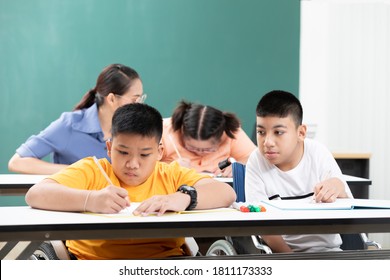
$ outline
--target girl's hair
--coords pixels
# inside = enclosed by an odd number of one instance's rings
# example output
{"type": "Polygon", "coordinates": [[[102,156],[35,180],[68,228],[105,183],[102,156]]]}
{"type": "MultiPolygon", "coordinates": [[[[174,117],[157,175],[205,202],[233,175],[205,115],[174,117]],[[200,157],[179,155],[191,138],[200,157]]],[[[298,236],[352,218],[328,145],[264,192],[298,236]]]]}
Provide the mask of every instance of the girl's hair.
{"type": "Polygon", "coordinates": [[[234,139],[234,133],[237,132],[240,126],[240,122],[234,113],[224,112],[213,107],[200,104],[189,103],[181,100],[174,111],[171,119],[172,121],[172,126],[174,131],[181,130],[184,137],[189,137],[198,140],[208,140],[213,138],[220,140],[224,131],[227,135],[227,136],[234,139]]]}
{"type": "Polygon", "coordinates": [[[140,79],[139,74],[133,69],[127,66],[120,64],[111,64],[104,68],[97,78],[96,86],[88,91],[82,98],[79,103],[75,106],[73,110],[78,110],[88,108],[96,103],[98,107],[104,103],[104,99],[109,93],[113,93],[121,96],[126,93],[136,79],[140,79]]]}

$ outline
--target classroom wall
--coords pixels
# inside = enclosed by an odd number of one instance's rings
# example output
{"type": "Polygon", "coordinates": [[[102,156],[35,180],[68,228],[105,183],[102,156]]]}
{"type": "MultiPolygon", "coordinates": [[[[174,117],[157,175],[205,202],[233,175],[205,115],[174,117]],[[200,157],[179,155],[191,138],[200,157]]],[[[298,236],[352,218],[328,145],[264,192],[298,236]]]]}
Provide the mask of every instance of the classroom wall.
{"type": "MultiPolygon", "coordinates": [[[[307,121],[317,124],[317,139],[325,144],[332,152],[351,153],[366,153],[371,154],[369,176],[372,181],[369,191],[369,198],[376,199],[390,199],[390,189],[388,185],[388,178],[390,162],[390,133],[388,128],[390,121],[389,98],[390,80],[390,0],[375,1],[347,0],[333,1],[328,0],[302,2],[301,18],[300,97],[306,113],[307,121]]],[[[383,248],[390,248],[390,233],[369,234],[370,238],[382,244],[383,248]]]]}
{"type": "Polygon", "coordinates": [[[93,87],[102,68],[111,63],[123,63],[136,69],[142,77],[145,91],[148,95],[147,103],[159,109],[164,116],[168,117],[180,99],[204,103],[237,113],[242,121],[244,130],[250,135],[255,121],[255,105],[264,93],[273,89],[289,90],[298,95],[300,6],[300,0],[277,0],[269,1],[247,0],[240,1],[232,0],[118,0],[114,1],[96,0],[0,0],[0,83],[1,87],[0,112],[1,137],[0,156],[0,173],[7,173],[7,163],[17,147],[31,135],[39,132],[64,111],[70,111],[86,91],[93,87]]]}

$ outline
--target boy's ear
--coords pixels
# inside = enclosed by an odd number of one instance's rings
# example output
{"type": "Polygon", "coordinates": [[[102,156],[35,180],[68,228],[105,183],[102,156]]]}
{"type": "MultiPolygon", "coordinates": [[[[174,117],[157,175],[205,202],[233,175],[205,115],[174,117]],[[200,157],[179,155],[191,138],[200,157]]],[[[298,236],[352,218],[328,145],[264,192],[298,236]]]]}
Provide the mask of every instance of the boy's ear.
{"type": "Polygon", "coordinates": [[[164,148],[161,142],[159,144],[158,151],[159,155],[158,153],[158,160],[160,161],[162,158],[164,150],[164,148]]]}
{"type": "Polygon", "coordinates": [[[298,135],[301,140],[304,140],[306,136],[307,128],[308,127],[304,124],[303,124],[299,126],[298,131],[298,135]]]}
{"type": "Polygon", "coordinates": [[[110,139],[106,141],[107,153],[107,154],[111,159],[111,152],[112,144],[111,139],[110,139]]]}

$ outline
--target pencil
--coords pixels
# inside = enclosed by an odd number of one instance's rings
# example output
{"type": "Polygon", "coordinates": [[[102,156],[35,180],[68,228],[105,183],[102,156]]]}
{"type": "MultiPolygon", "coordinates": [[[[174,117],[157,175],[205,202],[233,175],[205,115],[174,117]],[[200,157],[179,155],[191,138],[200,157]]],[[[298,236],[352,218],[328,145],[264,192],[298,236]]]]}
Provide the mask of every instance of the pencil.
{"type": "MultiPolygon", "coordinates": [[[[114,185],[111,180],[107,174],[104,170],[103,168],[96,157],[97,156],[93,156],[93,158],[96,164],[105,178],[109,184],[110,185],[114,185]]],[[[130,211],[127,207],[122,210],[125,210],[126,212],[130,212],[130,211]]],[[[130,201],[128,197],[126,197],[129,202],[130,204],[130,201]]]]}
{"type": "Polygon", "coordinates": [[[99,162],[96,157],[97,156],[93,156],[93,158],[96,164],[107,181],[110,185],[113,185],[112,181],[110,179],[107,174],[104,170],[99,162]]]}
{"type": "Polygon", "coordinates": [[[182,158],[173,139],[171,135],[172,134],[168,134],[168,136],[173,146],[175,151],[179,158],[179,159],[183,159],[182,158]]]}

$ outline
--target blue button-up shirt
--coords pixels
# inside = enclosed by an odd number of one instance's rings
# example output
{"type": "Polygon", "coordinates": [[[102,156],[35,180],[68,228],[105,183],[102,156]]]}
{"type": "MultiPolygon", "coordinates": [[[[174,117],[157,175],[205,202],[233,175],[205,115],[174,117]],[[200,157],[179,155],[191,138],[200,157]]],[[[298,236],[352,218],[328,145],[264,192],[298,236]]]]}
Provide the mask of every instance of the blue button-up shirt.
{"type": "Polygon", "coordinates": [[[105,141],[98,117],[98,112],[96,104],[86,109],[62,113],[59,119],[53,122],[45,129],[38,134],[32,136],[15,151],[22,157],[29,157],[42,158],[52,153],[54,163],[67,164],[71,164],[82,158],[90,156],[95,156],[98,158],[108,158],[105,141]]]}

